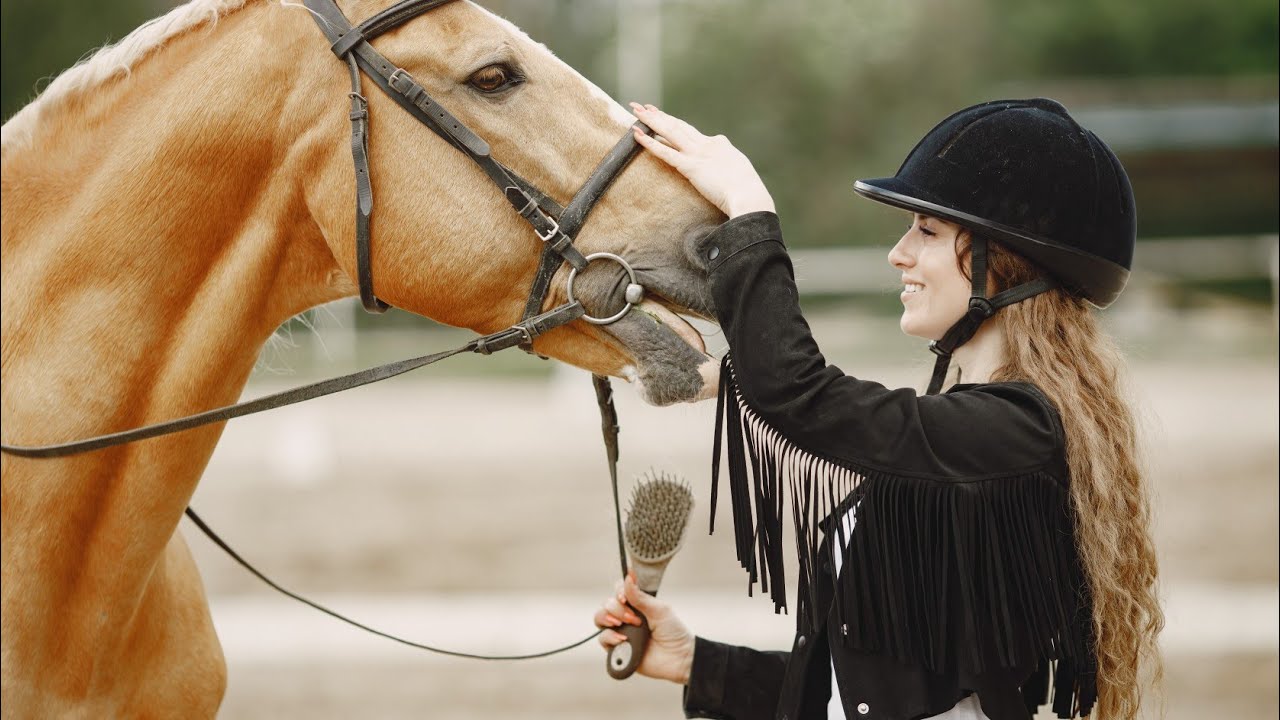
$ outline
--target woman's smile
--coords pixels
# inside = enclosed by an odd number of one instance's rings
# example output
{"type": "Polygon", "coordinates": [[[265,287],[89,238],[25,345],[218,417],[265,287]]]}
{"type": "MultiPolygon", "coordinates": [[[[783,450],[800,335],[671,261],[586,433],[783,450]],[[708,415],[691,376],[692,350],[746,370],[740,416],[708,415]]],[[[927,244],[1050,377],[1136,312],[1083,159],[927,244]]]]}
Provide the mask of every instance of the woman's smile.
{"type": "Polygon", "coordinates": [[[956,251],[964,230],[954,223],[919,214],[912,214],[910,226],[888,255],[889,263],[901,272],[903,314],[899,325],[906,334],[928,340],[939,340],[945,333],[966,311],[970,292],[970,281],[962,271],[956,251]]]}

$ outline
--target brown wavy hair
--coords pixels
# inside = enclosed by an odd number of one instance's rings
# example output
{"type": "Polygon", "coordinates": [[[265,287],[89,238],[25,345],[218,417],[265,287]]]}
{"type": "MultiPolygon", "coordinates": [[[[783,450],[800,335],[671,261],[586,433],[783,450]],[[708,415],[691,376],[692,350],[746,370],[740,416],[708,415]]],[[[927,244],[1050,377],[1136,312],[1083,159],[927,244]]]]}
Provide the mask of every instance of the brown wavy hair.
{"type": "MultiPolygon", "coordinates": [[[[1146,692],[1160,689],[1164,671],[1157,640],[1165,620],[1158,596],[1158,565],[1151,529],[1150,486],[1139,459],[1136,417],[1121,391],[1124,360],[1111,338],[1104,332],[1088,302],[1063,289],[1054,289],[998,311],[1006,336],[1004,364],[993,373],[992,382],[1019,381],[1035,384],[1059,410],[1065,432],[1077,545],[1092,595],[1098,693],[1094,716],[1102,720],[1129,720],[1137,717],[1146,692]]],[[[1033,280],[1042,272],[1028,261],[994,241],[988,240],[988,280],[991,294],[1033,280]]],[[[968,276],[969,242],[966,232],[957,247],[962,271],[968,276]]]]}

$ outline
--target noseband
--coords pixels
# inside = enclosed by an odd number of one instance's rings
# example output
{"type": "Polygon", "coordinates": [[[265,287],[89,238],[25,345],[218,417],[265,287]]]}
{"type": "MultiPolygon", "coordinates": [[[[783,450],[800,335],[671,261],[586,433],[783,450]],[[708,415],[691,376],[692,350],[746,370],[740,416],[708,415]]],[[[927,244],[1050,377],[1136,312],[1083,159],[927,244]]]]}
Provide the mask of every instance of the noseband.
{"type": "MultiPolygon", "coordinates": [[[[603,193],[639,150],[630,128],[599,164],[565,208],[491,156],[489,144],[430,97],[425,88],[407,72],[373,48],[370,40],[452,0],[404,0],[353,27],[333,0],[303,0],[320,29],[330,42],[333,53],[347,65],[351,81],[351,143],[356,179],[356,258],[361,300],[367,312],[382,313],[390,306],[374,293],[371,263],[370,227],[373,199],[368,160],[368,102],[361,90],[361,71],[408,113],[477,164],[481,168],[520,217],[525,218],[543,245],[538,269],[531,286],[522,320],[526,320],[541,312],[553,276],[562,262],[567,262],[575,273],[583,271],[593,259],[609,259],[623,266],[630,278],[625,307],[610,318],[583,317],[594,324],[606,324],[621,318],[643,296],[632,269],[623,258],[608,253],[584,256],[573,244],[574,237],[603,193]]],[[[564,306],[566,310],[576,304],[572,299],[564,306]]],[[[641,122],[634,126],[651,133],[641,122]]],[[[523,343],[527,348],[532,336],[523,343]]]]}

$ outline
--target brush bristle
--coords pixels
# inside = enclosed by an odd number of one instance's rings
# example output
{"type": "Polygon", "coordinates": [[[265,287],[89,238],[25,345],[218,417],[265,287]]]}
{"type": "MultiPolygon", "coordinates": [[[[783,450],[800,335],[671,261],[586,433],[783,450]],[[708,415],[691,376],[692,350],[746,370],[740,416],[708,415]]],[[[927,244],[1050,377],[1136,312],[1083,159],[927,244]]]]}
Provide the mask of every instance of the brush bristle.
{"type": "Polygon", "coordinates": [[[654,560],[669,554],[678,548],[693,505],[693,497],[690,486],[677,476],[651,472],[638,479],[632,493],[625,531],[625,537],[630,555],[637,560],[654,560]]]}

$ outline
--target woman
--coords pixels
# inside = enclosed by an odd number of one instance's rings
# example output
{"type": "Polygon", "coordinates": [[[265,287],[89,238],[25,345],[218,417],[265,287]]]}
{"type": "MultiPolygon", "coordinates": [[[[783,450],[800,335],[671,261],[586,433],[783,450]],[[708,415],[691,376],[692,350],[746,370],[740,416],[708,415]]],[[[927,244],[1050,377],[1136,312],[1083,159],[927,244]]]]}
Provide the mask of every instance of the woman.
{"type": "Polygon", "coordinates": [[[858,181],[858,194],[909,211],[909,228],[888,256],[903,278],[901,330],[929,341],[938,358],[926,396],[851,377],[825,363],[799,310],[793,275],[771,198],[747,159],[723,137],[708,138],[686,123],[647,105],[632,108],[661,138],[635,137],[650,151],[682,173],[730,219],[694,248],[708,269],[720,323],[730,346],[723,365],[712,489],[713,517],[722,448],[727,456],[738,559],[781,609],[786,603],[781,528],[788,504],[798,545],[797,634],[790,652],[765,653],[693,637],[669,607],[626,581],[595,616],[605,648],[622,642],[619,624],[640,622],[628,605],[644,613],[654,634],[639,673],[685,684],[686,714],[720,718],[919,718],[1024,720],[1048,702],[1059,717],[1136,718],[1145,683],[1159,681],[1156,636],[1162,626],[1146,482],[1137,464],[1134,416],[1115,388],[1121,360],[1088,307],[1111,304],[1126,283],[1136,234],[1132,190],[1117,157],[1054,101],[1036,99],[985,103],[959,111],[928,132],[893,177],[858,181]],[[953,358],[963,381],[938,394],[953,358]]]}

